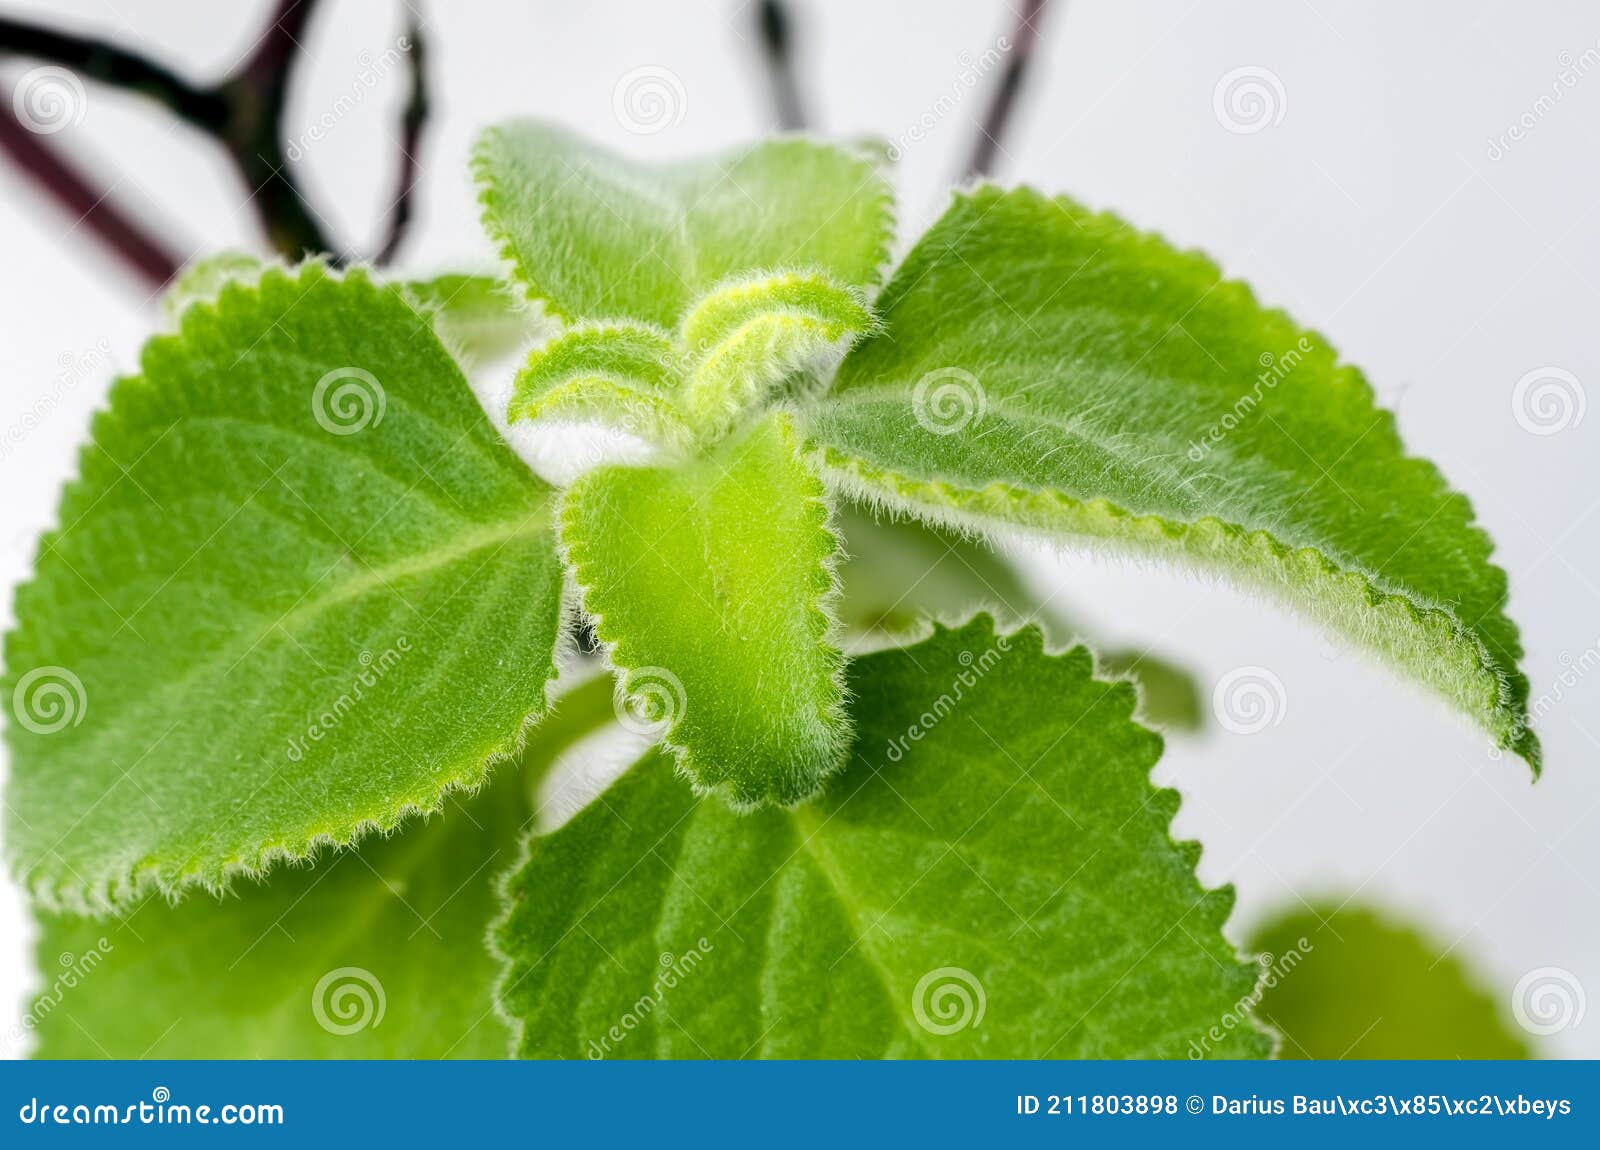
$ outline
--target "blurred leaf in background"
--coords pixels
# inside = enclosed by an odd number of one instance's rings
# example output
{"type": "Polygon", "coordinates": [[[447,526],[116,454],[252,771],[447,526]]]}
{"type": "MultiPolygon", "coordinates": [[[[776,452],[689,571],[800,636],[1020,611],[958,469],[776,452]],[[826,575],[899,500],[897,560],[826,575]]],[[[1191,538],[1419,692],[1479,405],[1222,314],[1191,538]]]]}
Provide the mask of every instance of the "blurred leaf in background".
{"type": "Polygon", "coordinates": [[[947,621],[967,617],[976,604],[996,612],[999,617],[1039,624],[1054,645],[1065,646],[1075,639],[1096,647],[1102,674],[1132,679],[1139,683],[1142,720],[1170,731],[1196,731],[1203,724],[1201,693],[1190,671],[1146,650],[1120,648],[1107,650],[1097,635],[1071,617],[1066,605],[1032,591],[1008,558],[983,542],[959,531],[911,519],[894,519],[843,503],[836,509],[835,526],[842,536],[847,556],[839,571],[844,593],[838,607],[847,632],[875,647],[881,640],[915,631],[928,619],[947,621]]]}
{"type": "Polygon", "coordinates": [[[1278,964],[1280,975],[1262,997],[1256,1016],[1284,1036],[1277,1056],[1286,1059],[1521,1059],[1531,1056],[1525,1041],[1512,1030],[1501,1004],[1456,952],[1390,916],[1371,909],[1328,905],[1296,907],[1269,918],[1251,940],[1250,949],[1262,954],[1263,966],[1278,964]],[[1283,960],[1291,952],[1299,955],[1291,970],[1283,960]]]}

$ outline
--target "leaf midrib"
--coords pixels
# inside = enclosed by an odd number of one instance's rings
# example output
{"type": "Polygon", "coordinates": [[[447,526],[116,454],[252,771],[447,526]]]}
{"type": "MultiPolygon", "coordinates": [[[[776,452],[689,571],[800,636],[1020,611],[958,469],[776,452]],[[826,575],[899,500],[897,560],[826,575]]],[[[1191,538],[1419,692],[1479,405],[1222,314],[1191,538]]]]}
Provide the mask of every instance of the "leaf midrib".
{"type": "MultiPolygon", "coordinates": [[[[138,696],[130,710],[149,702],[151,698],[186,692],[192,682],[216,675],[218,667],[231,667],[266,640],[276,628],[287,629],[330,608],[385,587],[391,579],[419,575],[448,566],[480,550],[535,534],[538,528],[549,526],[549,512],[543,508],[518,523],[502,522],[455,537],[450,545],[409,555],[379,567],[369,567],[330,588],[261,624],[246,644],[238,638],[196,655],[189,668],[176,678],[164,681],[155,692],[138,696]]],[[[112,712],[112,721],[101,725],[92,742],[117,737],[117,713],[112,712]]],[[[251,612],[263,620],[270,612],[251,612]]]]}
{"type": "Polygon", "coordinates": [[[826,878],[839,906],[844,912],[868,967],[872,970],[901,1026],[914,1045],[921,1047],[929,1057],[938,1058],[939,1053],[930,1042],[928,1035],[908,1012],[894,988],[891,967],[875,949],[863,920],[864,911],[846,881],[847,872],[833,857],[823,840],[822,831],[832,816],[818,820],[815,808],[801,807],[788,813],[798,844],[826,878]]]}

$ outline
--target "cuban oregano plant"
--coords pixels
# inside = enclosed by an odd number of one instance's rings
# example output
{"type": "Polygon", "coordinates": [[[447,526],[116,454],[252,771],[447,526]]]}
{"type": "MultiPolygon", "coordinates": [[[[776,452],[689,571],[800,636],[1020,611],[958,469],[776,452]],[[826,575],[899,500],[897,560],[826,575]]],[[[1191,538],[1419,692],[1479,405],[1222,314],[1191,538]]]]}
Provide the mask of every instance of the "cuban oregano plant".
{"type": "MultiPolygon", "coordinates": [[[[1178,798],[1149,780],[1163,745],[1151,722],[1194,723],[1194,692],[1180,672],[1138,651],[1097,659],[982,541],[1019,534],[1184,563],[1269,592],[1438,694],[1537,770],[1505,581],[1464,497],[1404,448],[1359,371],[1205,259],[1064,198],[987,186],[963,190],[891,271],[893,200],[876,155],[795,137],[669,166],[643,167],[539,123],[492,128],[474,154],[484,220],[504,273],[412,282],[227,256],[177,283],[136,375],[116,381],[17,604],[3,683],[11,761],[5,849],[42,922],[41,966],[103,956],[32,1028],[43,1055],[434,1056],[1178,1056],[1252,998],[1260,970],[1224,936],[1233,893],[1197,881],[1198,846],[1169,837],[1178,798]],[[570,766],[620,725],[643,755],[573,802],[570,766]],[[533,468],[578,425],[605,427],[628,450],[533,468]]],[[[1267,1056],[1270,1032],[1244,1025],[1205,1045],[1209,1055],[1267,1056]]]]}

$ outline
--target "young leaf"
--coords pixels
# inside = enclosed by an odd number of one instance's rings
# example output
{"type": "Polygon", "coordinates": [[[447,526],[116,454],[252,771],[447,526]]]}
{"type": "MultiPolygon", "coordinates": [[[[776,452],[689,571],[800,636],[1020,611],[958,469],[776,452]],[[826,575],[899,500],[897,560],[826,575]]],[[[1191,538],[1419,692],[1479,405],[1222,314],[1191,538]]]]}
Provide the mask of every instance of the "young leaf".
{"type": "Polygon", "coordinates": [[[666,467],[606,467],[580,478],[568,492],[561,515],[561,539],[600,639],[609,646],[637,720],[661,727],[685,774],[698,790],[718,792],[735,805],[800,801],[840,765],[849,730],[840,683],[841,656],[830,641],[835,538],[829,529],[823,486],[799,456],[789,417],[778,413],[707,455],[666,467]]]}
{"type": "Polygon", "coordinates": [[[691,301],[726,277],[758,268],[820,271],[849,287],[873,285],[887,256],[892,226],[891,192],[874,162],[863,155],[803,138],[774,139],[715,157],[654,166],[637,164],[548,125],[519,120],[491,128],[480,139],[474,157],[485,226],[533,297],[562,319],[637,319],[672,329],[691,301]]]}
{"type": "MultiPolygon", "coordinates": [[[[994,1057],[1176,1057],[1252,992],[1257,967],[1239,960],[1222,934],[1232,891],[1204,891],[1193,874],[1199,849],[1168,837],[1178,797],[1149,783],[1161,739],[1132,721],[1133,689],[1094,679],[1087,651],[1049,657],[1033,629],[1001,637],[983,617],[908,649],[881,652],[851,663],[849,683],[858,716],[855,761],[814,804],[742,815],[690,795],[655,756],[642,761],[593,804],[553,834],[530,838],[527,859],[506,885],[507,909],[492,938],[508,962],[499,1000],[520,1032],[516,1050],[529,1057],[994,1057]]],[[[1210,1053],[1263,1057],[1270,1040],[1245,1024],[1210,1053]]]]}
{"type": "Polygon", "coordinates": [[[495,914],[495,880],[516,858],[523,831],[531,824],[533,787],[560,749],[614,718],[609,683],[594,679],[559,699],[520,764],[506,764],[479,795],[449,800],[439,815],[317,860],[313,867],[279,868],[261,888],[247,882],[222,902],[199,894],[172,908],[156,895],[118,921],[43,914],[37,953],[46,987],[27,1013],[39,1056],[49,1058],[503,1058],[510,1035],[491,1003],[498,966],[484,946],[485,925],[495,914]],[[51,982],[66,969],[79,974],[59,995],[51,982]]]}
{"type": "Polygon", "coordinates": [[[682,385],[681,355],[665,331],[646,324],[624,322],[607,324],[582,324],[565,330],[531,352],[515,379],[508,417],[510,421],[551,418],[594,419],[675,445],[686,445],[692,437],[677,403],[682,385]]]}
{"type": "Polygon", "coordinates": [[[692,366],[685,385],[682,406],[690,422],[716,436],[733,427],[746,410],[765,398],[791,374],[808,366],[824,350],[854,339],[871,328],[872,313],[856,294],[824,276],[791,274],[745,276],[720,286],[695,303],[683,321],[681,340],[692,356],[692,366]]]}
{"type": "Polygon", "coordinates": [[[1300,1059],[1515,1059],[1528,1057],[1526,1041],[1508,1026],[1501,1007],[1452,949],[1429,941],[1409,927],[1365,908],[1326,906],[1302,909],[1299,905],[1264,925],[1251,941],[1266,971],[1257,1016],[1282,1034],[1278,1057],[1300,1059]]]}
{"type": "Polygon", "coordinates": [[[45,538],[33,582],[19,589],[1,684],[12,756],[7,833],[10,861],[44,906],[96,909],[131,901],[157,885],[169,895],[194,882],[218,888],[232,876],[397,825],[407,811],[436,808],[448,790],[479,785],[491,760],[513,752],[542,704],[560,623],[562,581],[545,489],[496,436],[454,362],[400,292],[311,265],[295,272],[267,270],[254,286],[226,285],[215,303],[190,306],[177,335],[154,339],[143,352],[141,376],[118,381],[60,508],[60,529],[45,538]]]}
{"type": "Polygon", "coordinates": [[[811,426],[831,480],[857,494],[941,520],[1099,540],[1202,564],[1278,594],[1443,694],[1537,769],[1539,746],[1526,721],[1527,682],[1517,668],[1522,646],[1505,613],[1506,580],[1464,497],[1452,491],[1431,464],[1405,455],[1391,415],[1375,406],[1370,386],[1317,336],[1256,302],[1246,287],[1223,279],[1212,262],[1063,199],[986,187],[961,196],[915,247],[877,302],[884,335],[857,343],[811,426]]]}
{"type": "Polygon", "coordinates": [[[635,321],[579,322],[532,350],[514,382],[509,419],[592,419],[679,448],[716,442],[740,425],[747,413],[769,399],[780,385],[871,327],[871,312],[855,293],[819,275],[780,274],[744,277],[716,286],[692,305],[676,339],[655,325],[635,321]]]}

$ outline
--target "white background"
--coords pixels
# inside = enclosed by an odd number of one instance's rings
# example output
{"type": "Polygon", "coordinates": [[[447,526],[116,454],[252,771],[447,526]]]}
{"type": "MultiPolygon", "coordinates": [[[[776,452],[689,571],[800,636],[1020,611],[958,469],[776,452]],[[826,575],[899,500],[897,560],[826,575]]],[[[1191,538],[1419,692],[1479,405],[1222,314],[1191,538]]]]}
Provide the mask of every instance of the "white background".
{"type": "MultiPolygon", "coordinates": [[[[1592,3],[1184,3],[1081,0],[1051,10],[1040,57],[998,174],[1105,206],[1211,254],[1365,366],[1408,441],[1471,496],[1508,572],[1536,696],[1600,637],[1600,412],[1553,435],[1532,435],[1513,417],[1512,389],[1526,373],[1555,366],[1600,389],[1600,65],[1583,72],[1582,53],[1600,47],[1600,9],[1592,3]],[[1212,108],[1218,80],[1240,66],[1271,70],[1280,120],[1248,135],[1228,131],[1212,108]],[[1525,117],[1530,127],[1495,160],[1489,143],[1525,117]]],[[[1511,987],[1530,969],[1558,965],[1600,997],[1600,683],[1583,678],[1542,725],[1547,777],[1533,786],[1519,761],[1491,758],[1481,737],[1445,709],[1274,608],[1184,576],[1076,556],[1038,558],[1040,578],[1063,583],[1076,611],[1112,639],[1146,642],[1194,667],[1207,686],[1240,665],[1266,666],[1286,685],[1283,721],[1258,734],[1174,739],[1159,774],[1186,796],[1176,830],[1204,842],[1203,879],[1238,885],[1237,934],[1269,909],[1330,893],[1405,913],[1478,969],[1508,1010],[1511,987]]],[[[418,220],[400,264],[415,271],[489,266],[464,165],[475,128],[515,113],[557,118],[615,146],[662,157],[727,145],[771,126],[748,3],[630,3],[433,3],[427,10],[435,110],[424,145],[418,220]],[[683,120],[651,136],[630,135],[612,112],[618,77],[642,65],[669,68],[683,83],[683,120]]],[[[113,370],[130,370],[153,313],[141,287],[115,270],[84,233],[0,164],[0,585],[21,578],[113,370]],[[111,366],[64,387],[62,368],[106,340],[111,366]],[[20,437],[9,432],[49,396],[50,412],[20,437]]],[[[812,0],[798,5],[805,89],[816,124],[831,132],[903,137],[1012,24],[1002,4],[812,0]]],[[[50,140],[89,157],[116,193],[188,252],[259,243],[240,188],[210,143],[136,100],[91,86],[82,122],[50,140]]],[[[205,78],[216,78],[250,47],[269,5],[120,0],[36,0],[6,7],[109,36],[205,78]]],[[[330,227],[356,249],[371,245],[388,197],[402,76],[376,86],[298,165],[330,227]]],[[[389,0],[332,0],[309,31],[289,127],[295,135],[321,117],[402,30],[389,0]]],[[[904,154],[902,239],[927,223],[967,151],[987,87],[980,82],[904,154]]],[[[35,979],[20,900],[0,887],[0,1028],[9,1027],[35,979]]],[[[1550,1054],[1600,1056],[1600,1000],[1586,1020],[1545,1043],[1550,1054]]]]}

